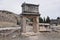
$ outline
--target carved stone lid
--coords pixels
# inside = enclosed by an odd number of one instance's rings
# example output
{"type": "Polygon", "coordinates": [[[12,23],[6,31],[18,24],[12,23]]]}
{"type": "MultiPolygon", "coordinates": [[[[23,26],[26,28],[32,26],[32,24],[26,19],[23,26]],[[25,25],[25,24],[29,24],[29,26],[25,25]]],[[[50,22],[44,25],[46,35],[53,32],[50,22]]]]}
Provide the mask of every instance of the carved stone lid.
{"type": "Polygon", "coordinates": [[[21,5],[22,7],[26,5],[29,6],[40,6],[35,4],[24,3],[21,5]]]}

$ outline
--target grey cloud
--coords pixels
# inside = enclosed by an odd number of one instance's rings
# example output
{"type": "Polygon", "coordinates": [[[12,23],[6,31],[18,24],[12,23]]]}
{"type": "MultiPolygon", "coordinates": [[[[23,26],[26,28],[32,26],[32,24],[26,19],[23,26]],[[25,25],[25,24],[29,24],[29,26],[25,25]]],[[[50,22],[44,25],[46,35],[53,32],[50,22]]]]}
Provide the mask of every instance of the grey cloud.
{"type": "Polygon", "coordinates": [[[40,5],[39,9],[39,13],[40,12],[42,17],[50,16],[52,18],[57,18],[55,17],[60,16],[60,0],[1,0],[0,3],[0,11],[2,9],[14,12],[15,13],[20,14],[22,10],[21,8],[21,4],[24,2],[36,4],[39,4],[40,5]]]}

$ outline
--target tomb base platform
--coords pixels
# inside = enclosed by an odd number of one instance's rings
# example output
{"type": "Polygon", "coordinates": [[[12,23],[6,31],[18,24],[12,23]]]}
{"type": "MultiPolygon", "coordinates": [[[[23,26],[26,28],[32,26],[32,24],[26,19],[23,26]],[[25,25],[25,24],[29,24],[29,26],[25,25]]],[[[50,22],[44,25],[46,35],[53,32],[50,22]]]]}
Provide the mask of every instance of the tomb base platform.
{"type": "Polygon", "coordinates": [[[32,32],[25,32],[27,33],[23,33],[20,35],[27,36],[35,36],[39,34],[39,32],[36,33],[32,32]]]}

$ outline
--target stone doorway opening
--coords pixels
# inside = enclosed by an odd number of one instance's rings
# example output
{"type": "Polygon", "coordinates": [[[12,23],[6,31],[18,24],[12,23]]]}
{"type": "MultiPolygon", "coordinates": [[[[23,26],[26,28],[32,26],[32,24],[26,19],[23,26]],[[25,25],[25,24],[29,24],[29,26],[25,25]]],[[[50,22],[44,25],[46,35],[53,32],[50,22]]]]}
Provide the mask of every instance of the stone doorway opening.
{"type": "Polygon", "coordinates": [[[28,18],[27,16],[26,23],[26,31],[29,32],[33,32],[33,18],[28,18]]]}

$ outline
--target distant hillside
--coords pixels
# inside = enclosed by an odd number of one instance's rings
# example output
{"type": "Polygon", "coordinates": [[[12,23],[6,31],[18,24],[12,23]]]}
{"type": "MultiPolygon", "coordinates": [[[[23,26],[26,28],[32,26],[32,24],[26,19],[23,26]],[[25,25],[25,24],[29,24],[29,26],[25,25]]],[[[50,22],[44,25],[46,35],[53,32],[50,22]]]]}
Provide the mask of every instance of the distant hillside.
{"type": "Polygon", "coordinates": [[[17,23],[20,23],[20,16],[18,16],[18,15],[8,11],[2,10],[0,10],[0,27],[11,26],[15,26],[20,25],[17,23]]]}

